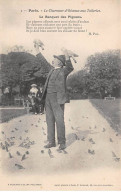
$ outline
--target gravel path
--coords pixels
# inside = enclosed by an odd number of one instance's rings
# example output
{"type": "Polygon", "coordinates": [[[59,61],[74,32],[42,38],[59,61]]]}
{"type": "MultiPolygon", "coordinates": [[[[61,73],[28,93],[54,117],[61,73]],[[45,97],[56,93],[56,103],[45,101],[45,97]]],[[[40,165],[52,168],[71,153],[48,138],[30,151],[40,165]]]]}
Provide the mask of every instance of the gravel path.
{"type": "Polygon", "coordinates": [[[66,150],[61,152],[58,151],[58,146],[49,150],[43,148],[46,141],[47,129],[45,118],[45,115],[34,115],[30,114],[19,117],[14,119],[8,122],[0,124],[0,140],[1,146],[0,150],[1,154],[0,159],[1,164],[0,169],[6,173],[19,174],[25,173],[30,174],[36,173],[37,174],[43,173],[46,174],[56,173],[61,174],[65,172],[81,172],[107,167],[115,169],[119,169],[121,166],[121,136],[112,129],[109,124],[99,113],[92,105],[88,100],[78,100],[73,102],[72,100],[70,104],[66,104],[65,111],[65,120],[66,130],[67,146],[66,150]]]}

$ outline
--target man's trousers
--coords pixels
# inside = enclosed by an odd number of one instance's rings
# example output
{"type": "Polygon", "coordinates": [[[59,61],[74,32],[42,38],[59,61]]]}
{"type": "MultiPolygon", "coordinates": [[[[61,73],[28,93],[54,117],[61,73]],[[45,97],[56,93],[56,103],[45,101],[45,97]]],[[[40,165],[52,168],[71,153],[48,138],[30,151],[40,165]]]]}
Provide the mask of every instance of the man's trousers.
{"type": "Polygon", "coordinates": [[[65,138],[65,131],[64,114],[64,104],[58,104],[57,101],[57,93],[47,93],[46,98],[45,107],[46,113],[47,129],[47,136],[48,134],[47,138],[49,142],[50,143],[54,143],[55,141],[55,122],[56,124],[57,130],[57,134],[58,144],[65,144],[66,139],[65,138]]]}

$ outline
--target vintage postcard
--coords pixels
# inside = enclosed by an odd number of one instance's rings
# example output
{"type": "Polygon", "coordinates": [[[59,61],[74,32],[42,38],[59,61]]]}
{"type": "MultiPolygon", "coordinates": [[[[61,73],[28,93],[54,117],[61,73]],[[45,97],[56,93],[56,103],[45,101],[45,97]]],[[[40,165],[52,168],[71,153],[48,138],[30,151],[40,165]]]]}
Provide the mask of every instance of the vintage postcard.
{"type": "Polygon", "coordinates": [[[121,78],[120,33],[120,16],[121,0],[115,0],[44,0],[0,0],[0,190],[14,190],[18,191],[41,190],[71,191],[76,190],[97,190],[101,191],[106,190],[121,190],[121,108],[120,104],[121,100],[121,78]]]}

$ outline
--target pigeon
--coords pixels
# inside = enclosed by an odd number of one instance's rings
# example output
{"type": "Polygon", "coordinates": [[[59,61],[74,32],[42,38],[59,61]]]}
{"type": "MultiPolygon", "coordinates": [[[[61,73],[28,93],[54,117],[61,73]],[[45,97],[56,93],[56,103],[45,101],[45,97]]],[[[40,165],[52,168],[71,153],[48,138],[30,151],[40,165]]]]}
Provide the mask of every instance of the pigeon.
{"type": "Polygon", "coordinates": [[[74,133],[75,137],[76,140],[80,140],[78,136],[75,134],[74,133]]]}
{"type": "Polygon", "coordinates": [[[15,139],[15,137],[11,137],[11,140],[15,139]]]}
{"type": "Polygon", "coordinates": [[[17,167],[19,168],[17,169],[25,169],[22,165],[16,164],[14,165],[17,167]]]}
{"type": "Polygon", "coordinates": [[[5,148],[8,153],[8,146],[6,144],[5,148]]]}
{"type": "Polygon", "coordinates": [[[59,153],[61,153],[63,152],[59,149],[57,149],[58,154],[59,153]]]}
{"type": "Polygon", "coordinates": [[[29,153],[29,151],[26,151],[27,156],[29,153]]]}
{"type": "Polygon", "coordinates": [[[85,137],[84,137],[80,140],[85,141],[85,137]]]}
{"type": "Polygon", "coordinates": [[[5,132],[1,131],[2,134],[5,134],[3,133],[5,132]]]}
{"type": "Polygon", "coordinates": [[[22,157],[21,161],[25,160],[26,159],[26,155],[24,154],[22,157]]]}
{"type": "Polygon", "coordinates": [[[68,154],[65,150],[61,150],[65,153],[63,154],[68,154]]]}
{"type": "Polygon", "coordinates": [[[115,135],[118,136],[118,134],[115,135]]]}
{"type": "Polygon", "coordinates": [[[17,130],[19,129],[15,128],[16,131],[19,131],[17,130]]]}
{"type": "Polygon", "coordinates": [[[21,155],[19,151],[16,152],[16,153],[19,157],[21,155]]]}
{"type": "Polygon", "coordinates": [[[95,151],[93,149],[92,152],[89,148],[88,150],[88,154],[89,153],[93,155],[95,154],[95,151]]]}
{"type": "Polygon", "coordinates": [[[3,144],[2,149],[5,150],[5,146],[3,144]]]}
{"type": "Polygon", "coordinates": [[[7,139],[10,143],[10,139],[8,138],[7,139]]]}
{"type": "Polygon", "coordinates": [[[14,132],[14,130],[10,131],[13,132],[14,132]]]}
{"type": "Polygon", "coordinates": [[[116,157],[114,160],[117,162],[121,161],[119,160],[121,159],[116,157]]]}
{"type": "Polygon", "coordinates": [[[2,148],[3,144],[3,143],[1,142],[0,144],[2,148]]]}
{"type": "Polygon", "coordinates": [[[45,134],[47,133],[43,132],[44,135],[47,135],[45,134]]]}
{"type": "Polygon", "coordinates": [[[74,130],[74,129],[71,125],[71,129],[74,130]]]}
{"type": "Polygon", "coordinates": [[[18,121],[21,122],[21,120],[18,121]]]}
{"type": "Polygon", "coordinates": [[[10,146],[13,146],[15,143],[16,142],[10,142],[10,146]]]}
{"type": "Polygon", "coordinates": [[[30,125],[33,126],[33,124],[30,125]]]}
{"type": "Polygon", "coordinates": [[[92,144],[96,144],[95,143],[91,137],[89,140],[89,142],[91,142],[92,144]]]}
{"type": "Polygon", "coordinates": [[[50,155],[52,153],[50,148],[49,150],[48,148],[48,154],[50,155]]]}
{"type": "Polygon", "coordinates": [[[48,153],[50,157],[50,158],[54,158],[54,155],[53,157],[52,153],[50,149],[48,149],[48,153]]]}
{"type": "Polygon", "coordinates": [[[30,141],[31,145],[33,145],[35,144],[35,141],[32,141],[31,143],[30,141]]]}
{"type": "Polygon", "coordinates": [[[114,142],[113,141],[110,137],[110,142],[114,142]]]}
{"type": "Polygon", "coordinates": [[[28,133],[28,130],[25,130],[26,133],[28,133]]]}
{"type": "Polygon", "coordinates": [[[41,153],[44,153],[44,150],[41,150],[41,153]]]}
{"type": "Polygon", "coordinates": [[[70,118],[69,121],[71,121],[70,118]]]}
{"type": "Polygon", "coordinates": [[[107,131],[105,130],[107,129],[103,128],[103,132],[107,131]]]}
{"type": "Polygon", "coordinates": [[[6,141],[5,140],[5,145],[8,146],[9,146],[8,142],[6,141]]]}
{"type": "Polygon", "coordinates": [[[37,127],[38,127],[38,125],[34,125],[37,127]]]}
{"type": "Polygon", "coordinates": [[[117,157],[115,153],[113,151],[112,153],[113,157],[117,157]]]}
{"type": "Polygon", "coordinates": [[[13,158],[13,157],[9,151],[9,158],[13,158]]]}

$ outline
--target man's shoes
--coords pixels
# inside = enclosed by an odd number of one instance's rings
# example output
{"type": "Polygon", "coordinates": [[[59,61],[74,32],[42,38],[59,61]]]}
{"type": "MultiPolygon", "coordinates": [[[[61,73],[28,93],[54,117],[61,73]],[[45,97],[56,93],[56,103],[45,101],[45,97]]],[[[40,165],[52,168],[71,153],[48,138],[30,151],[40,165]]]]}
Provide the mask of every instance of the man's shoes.
{"type": "Polygon", "coordinates": [[[46,148],[56,147],[56,144],[54,143],[48,143],[48,144],[43,147],[46,148]]]}
{"type": "Polygon", "coordinates": [[[60,144],[59,148],[60,150],[64,150],[66,147],[66,145],[64,144],[60,144]]]}

